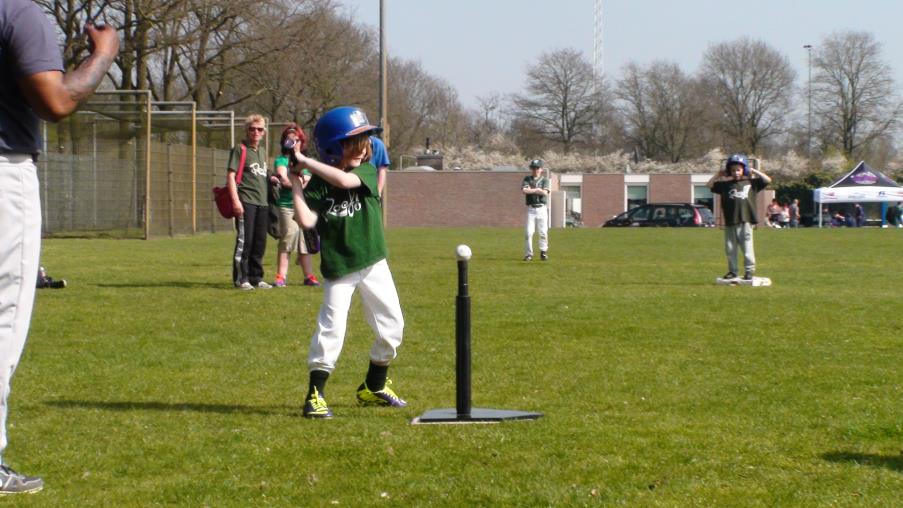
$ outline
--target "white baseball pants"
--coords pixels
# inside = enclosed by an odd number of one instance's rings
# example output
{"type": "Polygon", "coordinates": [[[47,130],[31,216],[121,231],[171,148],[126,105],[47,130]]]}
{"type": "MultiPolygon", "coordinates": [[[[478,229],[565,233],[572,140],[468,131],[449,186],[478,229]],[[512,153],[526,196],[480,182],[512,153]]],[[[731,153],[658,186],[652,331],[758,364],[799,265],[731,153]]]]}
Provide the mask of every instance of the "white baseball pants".
{"type": "Polygon", "coordinates": [[[0,154],[0,454],[7,445],[6,424],[8,409],[7,399],[10,392],[10,383],[24,347],[29,329],[35,294],[41,242],[41,209],[37,169],[29,155],[0,154]]]}
{"type": "Polygon", "coordinates": [[[346,331],[348,313],[354,291],[359,289],[365,318],[375,334],[375,339],[370,351],[370,360],[377,365],[388,365],[396,356],[396,351],[402,341],[404,322],[396,288],[386,260],[384,259],[364,269],[336,279],[327,279],[322,282],[324,300],[319,312],[317,326],[312,338],[308,359],[309,370],[319,370],[330,372],[334,370],[343,346],[346,331]]]}
{"type": "Polygon", "coordinates": [[[527,214],[525,232],[525,256],[533,256],[533,250],[532,241],[534,233],[538,231],[539,240],[538,242],[539,250],[544,252],[548,250],[548,212],[546,206],[537,207],[527,206],[527,214]]]}

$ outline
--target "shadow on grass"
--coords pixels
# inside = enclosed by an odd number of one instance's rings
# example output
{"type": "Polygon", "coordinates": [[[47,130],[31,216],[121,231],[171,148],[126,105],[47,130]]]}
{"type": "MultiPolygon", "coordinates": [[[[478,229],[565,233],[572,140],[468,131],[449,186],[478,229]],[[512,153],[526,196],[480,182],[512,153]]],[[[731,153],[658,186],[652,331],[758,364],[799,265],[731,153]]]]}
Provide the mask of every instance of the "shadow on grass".
{"type": "Polygon", "coordinates": [[[903,472],[903,456],[899,455],[884,455],[868,453],[838,451],[823,454],[822,458],[828,461],[840,463],[848,463],[852,462],[861,465],[884,468],[903,472]]]}
{"type": "Polygon", "coordinates": [[[206,413],[231,414],[266,415],[273,416],[301,416],[301,406],[258,406],[194,403],[174,403],[147,401],[143,402],[115,401],[54,400],[56,401],[44,401],[45,405],[66,409],[96,409],[112,411],[157,411],[180,412],[188,411],[206,413]]]}
{"type": "Polygon", "coordinates": [[[137,288],[186,288],[184,289],[197,288],[226,289],[234,291],[236,289],[230,282],[202,282],[180,281],[161,281],[163,282],[143,283],[138,282],[134,283],[107,283],[95,284],[96,287],[109,288],[128,288],[132,289],[137,288]]]}

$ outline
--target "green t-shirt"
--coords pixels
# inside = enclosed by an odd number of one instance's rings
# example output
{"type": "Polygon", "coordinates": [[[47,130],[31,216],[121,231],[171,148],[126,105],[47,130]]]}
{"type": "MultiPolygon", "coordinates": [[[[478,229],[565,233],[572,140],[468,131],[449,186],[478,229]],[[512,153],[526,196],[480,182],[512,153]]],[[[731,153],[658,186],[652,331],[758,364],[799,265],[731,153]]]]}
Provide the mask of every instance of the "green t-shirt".
{"type": "MultiPolygon", "coordinates": [[[[242,173],[242,178],[237,187],[239,198],[242,202],[262,206],[267,206],[267,176],[267,166],[265,154],[261,153],[261,147],[255,150],[247,146],[246,153],[245,166],[242,173]]],[[[241,154],[241,145],[231,149],[227,170],[237,172],[241,154]]]]}
{"type": "MultiPolygon", "coordinates": [[[[293,208],[292,186],[287,187],[281,187],[278,200],[277,201],[278,206],[282,208],[293,208]]],[[[285,155],[280,155],[275,159],[274,166],[274,174],[277,167],[282,166],[289,168],[289,158],[285,155]]],[[[310,175],[310,172],[306,169],[302,170],[302,175],[310,175]]]]}
{"type": "Polygon", "coordinates": [[[352,189],[342,189],[334,187],[314,174],[304,191],[305,201],[310,208],[319,215],[317,226],[321,244],[321,272],[327,279],[334,279],[365,268],[387,257],[387,250],[383,231],[381,206],[377,188],[377,168],[369,163],[365,163],[350,171],[361,179],[362,186],[352,189]]]}
{"type": "Polygon", "coordinates": [[[725,181],[716,181],[712,187],[712,192],[721,195],[721,206],[727,227],[744,223],[757,224],[756,207],[757,192],[765,188],[767,184],[759,178],[725,181]]]}
{"type": "MultiPolygon", "coordinates": [[[[531,175],[524,177],[521,188],[541,188],[546,190],[550,190],[550,181],[547,177],[542,176],[535,178],[531,175]]],[[[526,205],[530,206],[543,205],[547,203],[547,195],[531,194],[525,194],[526,201],[526,205]]]]}

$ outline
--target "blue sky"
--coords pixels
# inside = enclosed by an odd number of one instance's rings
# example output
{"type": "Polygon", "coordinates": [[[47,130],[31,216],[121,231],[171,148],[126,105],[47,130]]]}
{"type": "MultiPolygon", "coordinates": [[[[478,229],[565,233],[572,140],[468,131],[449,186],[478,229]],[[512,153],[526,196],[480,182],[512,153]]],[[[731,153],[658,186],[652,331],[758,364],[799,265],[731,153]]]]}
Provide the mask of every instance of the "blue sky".
{"type": "MultiPolygon", "coordinates": [[[[798,73],[798,84],[806,83],[807,59],[805,44],[817,45],[824,36],[839,30],[862,30],[871,32],[882,45],[884,60],[891,66],[898,91],[903,87],[903,0],[763,0],[742,2],[734,0],[604,0],[604,68],[607,76],[617,78],[623,65],[631,60],[643,64],[659,59],[675,62],[688,72],[695,72],[707,46],[745,36],[762,40],[787,56],[798,73]]],[[[430,74],[447,80],[458,92],[462,103],[469,108],[475,106],[477,98],[495,92],[507,94],[521,91],[524,70],[543,52],[564,47],[577,48],[592,61],[594,0],[385,0],[387,37],[390,55],[420,62],[430,74]]],[[[379,21],[379,0],[340,0],[360,23],[377,26],[379,21]]]]}

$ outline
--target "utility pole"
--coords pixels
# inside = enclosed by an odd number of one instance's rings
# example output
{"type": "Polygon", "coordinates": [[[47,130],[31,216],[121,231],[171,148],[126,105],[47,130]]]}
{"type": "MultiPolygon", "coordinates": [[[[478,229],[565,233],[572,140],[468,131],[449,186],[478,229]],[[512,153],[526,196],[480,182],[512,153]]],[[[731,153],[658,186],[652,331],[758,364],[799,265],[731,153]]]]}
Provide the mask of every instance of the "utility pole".
{"type": "Polygon", "coordinates": [[[388,147],[390,144],[390,133],[388,121],[387,84],[387,55],[385,29],[385,6],[386,0],[380,0],[379,7],[379,34],[380,56],[379,116],[379,124],[383,128],[382,139],[388,147]]]}

